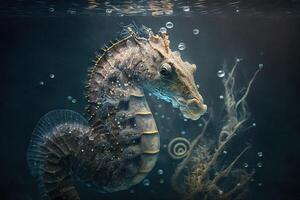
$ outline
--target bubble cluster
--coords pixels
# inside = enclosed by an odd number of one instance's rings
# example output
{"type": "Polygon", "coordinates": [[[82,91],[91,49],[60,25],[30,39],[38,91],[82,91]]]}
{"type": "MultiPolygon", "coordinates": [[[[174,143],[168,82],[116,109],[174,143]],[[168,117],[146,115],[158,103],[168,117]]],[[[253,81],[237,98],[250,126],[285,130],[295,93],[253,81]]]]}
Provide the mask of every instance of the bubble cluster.
{"type": "Polygon", "coordinates": [[[225,76],[225,72],[222,70],[218,70],[217,75],[220,79],[221,78],[225,76]]]}
{"type": "Polygon", "coordinates": [[[166,24],[166,28],[170,29],[174,27],[172,26],[174,26],[172,22],[167,22],[166,24]]]}
{"type": "Polygon", "coordinates": [[[174,138],[168,145],[168,152],[170,156],[174,159],[180,159],[186,157],[190,149],[190,143],[186,138],[180,137],[176,137],[178,138],[174,138]]]}
{"type": "Polygon", "coordinates": [[[182,42],[178,44],[178,49],[182,51],[182,49],[183,51],[186,47],[185,43],[182,42]]]}

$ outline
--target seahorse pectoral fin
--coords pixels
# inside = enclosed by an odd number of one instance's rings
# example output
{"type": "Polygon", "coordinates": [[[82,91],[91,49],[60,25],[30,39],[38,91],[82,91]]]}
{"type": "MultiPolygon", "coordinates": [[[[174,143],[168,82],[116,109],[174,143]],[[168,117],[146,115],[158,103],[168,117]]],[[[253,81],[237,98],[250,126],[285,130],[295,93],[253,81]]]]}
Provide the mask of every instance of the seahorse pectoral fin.
{"type": "Polygon", "coordinates": [[[72,182],[72,178],[70,172],[70,166],[68,166],[68,157],[72,152],[76,151],[77,146],[75,133],[78,134],[82,134],[86,128],[87,122],[81,115],[73,111],[67,110],[54,110],[45,115],[40,119],[33,132],[27,154],[27,159],[32,175],[37,178],[39,184],[41,196],[45,199],[55,199],[78,200],[80,199],[78,194],[72,182]]]}

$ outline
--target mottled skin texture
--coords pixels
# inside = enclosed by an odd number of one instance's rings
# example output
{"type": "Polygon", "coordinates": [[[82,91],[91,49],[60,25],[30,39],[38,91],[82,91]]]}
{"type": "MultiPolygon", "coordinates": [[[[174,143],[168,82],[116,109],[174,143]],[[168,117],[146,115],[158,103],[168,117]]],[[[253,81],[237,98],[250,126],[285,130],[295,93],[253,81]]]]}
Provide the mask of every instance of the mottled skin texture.
{"type": "Polygon", "coordinates": [[[115,43],[110,47],[104,49],[104,53],[96,59],[95,66],[90,70],[87,97],[88,102],[87,111],[90,116],[89,123],[76,126],[70,123],[58,124],[51,134],[47,134],[47,137],[42,137],[42,142],[37,143],[38,148],[31,148],[36,144],[32,138],[28,156],[29,164],[40,182],[42,194],[45,199],[79,199],[79,195],[73,185],[73,178],[77,177],[88,185],[102,192],[112,192],[126,189],[138,183],[152,170],[158,157],[159,149],[159,135],[155,122],[144,95],[144,89],[173,104],[174,107],[178,107],[186,118],[196,120],[205,112],[206,108],[194,82],[193,76],[196,66],[183,61],[177,54],[171,51],[167,34],[155,36],[149,31],[148,38],[143,38],[129,28],[127,37],[115,43]]]}

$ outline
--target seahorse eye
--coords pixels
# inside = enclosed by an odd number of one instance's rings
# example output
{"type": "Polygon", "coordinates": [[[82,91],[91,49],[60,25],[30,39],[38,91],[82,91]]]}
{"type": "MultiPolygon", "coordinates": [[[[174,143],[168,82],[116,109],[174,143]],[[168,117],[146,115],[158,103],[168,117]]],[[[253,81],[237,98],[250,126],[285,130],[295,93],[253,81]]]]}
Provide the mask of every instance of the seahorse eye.
{"type": "Polygon", "coordinates": [[[160,72],[161,75],[165,77],[169,76],[171,72],[172,68],[170,65],[171,64],[165,63],[163,64],[162,64],[160,72]]]}

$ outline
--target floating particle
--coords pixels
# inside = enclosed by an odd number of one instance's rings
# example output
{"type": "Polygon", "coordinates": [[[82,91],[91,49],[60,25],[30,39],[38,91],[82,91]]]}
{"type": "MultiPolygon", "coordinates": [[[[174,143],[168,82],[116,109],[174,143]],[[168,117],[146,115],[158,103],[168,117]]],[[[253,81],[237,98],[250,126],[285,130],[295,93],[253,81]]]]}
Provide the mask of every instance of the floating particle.
{"type": "Polygon", "coordinates": [[[200,123],[199,122],[198,127],[202,127],[203,125],[204,124],[200,123]]]}
{"type": "Polygon", "coordinates": [[[185,117],[184,120],[186,123],[188,121],[185,117]]]}
{"type": "Polygon", "coordinates": [[[111,14],[113,10],[111,8],[107,8],[106,11],[107,14],[111,14]]]}
{"type": "Polygon", "coordinates": [[[228,153],[225,149],[223,152],[223,154],[227,154],[228,153]]]}
{"type": "Polygon", "coordinates": [[[172,22],[167,22],[166,24],[166,28],[170,29],[174,27],[172,26],[174,26],[172,22]]]}
{"type": "Polygon", "coordinates": [[[150,180],[148,179],[144,179],[143,181],[143,185],[147,187],[150,186],[150,180]]]}
{"type": "Polygon", "coordinates": [[[238,188],[240,185],[241,187],[241,183],[237,183],[238,188]]]}
{"type": "Polygon", "coordinates": [[[198,35],[200,31],[198,30],[200,29],[195,28],[194,30],[193,28],[193,33],[194,35],[198,35]]]}
{"type": "Polygon", "coordinates": [[[160,179],[159,181],[161,185],[162,184],[164,183],[164,179],[160,179]]]}
{"type": "Polygon", "coordinates": [[[255,127],[256,125],[256,123],[252,123],[252,126],[255,127]]]}
{"type": "Polygon", "coordinates": [[[72,9],[68,9],[67,12],[68,13],[72,15],[76,14],[76,10],[72,9]]]}
{"type": "Polygon", "coordinates": [[[185,135],[186,133],[186,131],[182,130],[181,133],[181,135],[185,135]]]}
{"type": "Polygon", "coordinates": [[[50,74],[49,76],[51,79],[55,78],[55,75],[54,74],[50,74]]]}
{"type": "Polygon", "coordinates": [[[157,171],[158,175],[161,175],[165,172],[161,169],[160,169],[157,171]]]}
{"type": "Polygon", "coordinates": [[[224,97],[225,96],[221,95],[220,94],[219,99],[224,99],[224,97]]]}
{"type": "Polygon", "coordinates": [[[182,42],[178,44],[178,49],[182,51],[183,50],[187,47],[186,46],[184,42],[183,44],[182,42]]]}
{"type": "Polygon", "coordinates": [[[81,149],[81,152],[84,152],[84,149],[81,149]]]}
{"type": "Polygon", "coordinates": [[[262,183],[260,182],[259,181],[258,186],[262,186],[262,183]]]}
{"type": "Polygon", "coordinates": [[[188,6],[183,6],[183,11],[185,12],[189,12],[190,11],[190,7],[188,6]]]}
{"type": "Polygon", "coordinates": [[[222,190],[218,190],[219,194],[222,195],[223,193],[223,191],[222,190]]]}
{"type": "Polygon", "coordinates": [[[257,162],[257,167],[261,168],[263,165],[260,161],[258,164],[257,162]]]}
{"type": "Polygon", "coordinates": [[[217,75],[220,79],[221,78],[225,76],[225,72],[222,70],[218,70],[217,75]]]}
{"type": "Polygon", "coordinates": [[[67,96],[67,100],[71,101],[73,99],[72,96],[67,96]]]}
{"type": "Polygon", "coordinates": [[[161,27],[159,31],[159,32],[163,33],[167,33],[167,31],[166,27],[161,27]]]}
{"type": "Polygon", "coordinates": [[[165,115],[161,115],[161,118],[164,119],[165,117],[165,115]]]}
{"type": "Polygon", "coordinates": [[[236,12],[239,13],[241,11],[238,9],[236,9],[236,12]]]}
{"type": "Polygon", "coordinates": [[[78,101],[76,99],[71,99],[73,100],[70,102],[75,103],[78,101]]]}
{"type": "Polygon", "coordinates": [[[261,152],[257,152],[258,157],[262,157],[263,155],[263,153],[261,152]]]}
{"type": "Polygon", "coordinates": [[[165,144],[164,143],[163,148],[167,148],[167,144],[165,144]]]}
{"type": "Polygon", "coordinates": [[[244,167],[247,168],[248,168],[248,163],[244,163],[244,167]]]}
{"type": "Polygon", "coordinates": [[[261,69],[265,66],[261,63],[258,65],[259,69],[261,69]]]}
{"type": "Polygon", "coordinates": [[[198,84],[195,86],[198,88],[200,88],[200,85],[198,84]]]}
{"type": "Polygon", "coordinates": [[[44,85],[44,81],[40,81],[39,84],[40,85],[44,85]]]}
{"type": "Polygon", "coordinates": [[[132,194],[135,192],[132,188],[129,192],[132,194]]]}
{"type": "Polygon", "coordinates": [[[49,12],[54,12],[55,10],[55,9],[51,7],[50,9],[49,7],[49,12]]]}

